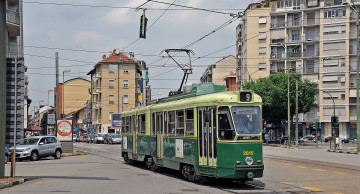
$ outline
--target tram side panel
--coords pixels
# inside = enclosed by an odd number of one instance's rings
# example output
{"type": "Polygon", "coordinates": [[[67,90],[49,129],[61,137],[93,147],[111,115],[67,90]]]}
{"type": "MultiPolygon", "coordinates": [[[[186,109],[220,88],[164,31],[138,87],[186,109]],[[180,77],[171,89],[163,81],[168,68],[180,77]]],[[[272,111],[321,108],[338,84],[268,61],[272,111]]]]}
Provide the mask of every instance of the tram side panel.
{"type": "Polygon", "coordinates": [[[170,168],[176,170],[180,170],[181,164],[185,164],[192,165],[196,166],[197,148],[197,143],[196,138],[190,137],[192,138],[173,138],[165,137],[164,139],[163,137],[164,153],[164,158],[163,165],[168,168],[170,168]]]}

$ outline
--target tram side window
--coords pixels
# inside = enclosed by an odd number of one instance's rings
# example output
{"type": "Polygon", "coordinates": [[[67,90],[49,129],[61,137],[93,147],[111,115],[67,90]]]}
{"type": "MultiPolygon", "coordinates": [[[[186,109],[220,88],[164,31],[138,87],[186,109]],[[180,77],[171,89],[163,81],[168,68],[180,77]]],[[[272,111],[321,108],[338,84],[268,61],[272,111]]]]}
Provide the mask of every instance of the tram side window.
{"type": "Polygon", "coordinates": [[[135,134],[136,127],[135,124],[135,116],[131,116],[130,119],[130,133],[134,133],[135,134]]]}
{"type": "Polygon", "coordinates": [[[168,133],[169,137],[171,134],[171,136],[175,135],[175,111],[172,111],[168,112],[168,133]]]}
{"type": "Polygon", "coordinates": [[[157,113],[156,116],[156,121],[157,119],[156,126],[156,130],[158,134],[161,134],[162,132],[163,126],[163,122],[162,113],[157,113]]]}
{"type": "Polygon", "coordinates": [[[177,110],[176,113],[176,136],[184,136],[184,110],[177,110]]]}
{"type": "Polygon", "coordinates": [[[151,127],[151,134],[154,135],[155,135],[155,131],[156,125],[155,120],[156,122],[156,115],[154,112],[152,115],[151,122],[152,120],[151,127]]]}
{"type": "Polygon", "coordinates": [[[164,117],[163,115],[164,119],[164,123],[163,134],[167,135],[167,134],[168,126],[167,128],[168,124],[167,121],[168,123],[168,116],[167,112],[164,112],[164,117]]]}
{"type": "Polygon", "coordinates": [[[217,141],[216,142],[217,138],[217,130],[216,125],[217,127],[216,123],[217,119],[216,121],[216,111],[214,108],[213,113],[213,132],[214,148],[214,158],[217,158],[217,148],[216,143],[217,141]]]}
{"type": "Polygon", "coordinates": [[[129,127],[130,124],[129,121],[129,117],[124,117],[122,122],[124,123],[124,133],[128,134],[129,132],[130,125],[129,127]]]}
{"type": "Polygon", "coordinates": [[[185,119],[186,120],[185,127],[186,130],[185,135],[188,136],[193,136],[194,134],[194,110],[192,109],[188,109],[186,110],[185,119]]]}
{"type": "Polygon", "coordinates": [[[128,133],[126,131],[126,126],[125,125],[126,121],[126,117],[122,117],[122,123],[124,124],[123,127],[122,133],[124,134],[128,133]]]}
{"type": "Polygon", "coordinates": [[[140,134],[145,134],[145,115],[143,114],[139,116],[140,122],[140,134]]]}
{"type": "Polygon", "coordinates": [[[230,112],[228,107],[220,107],[218,111],[218,116],[219,130],[219,139],[224,140],[232,140],[234,139],[235,131],[233,126],[230,112]]]}

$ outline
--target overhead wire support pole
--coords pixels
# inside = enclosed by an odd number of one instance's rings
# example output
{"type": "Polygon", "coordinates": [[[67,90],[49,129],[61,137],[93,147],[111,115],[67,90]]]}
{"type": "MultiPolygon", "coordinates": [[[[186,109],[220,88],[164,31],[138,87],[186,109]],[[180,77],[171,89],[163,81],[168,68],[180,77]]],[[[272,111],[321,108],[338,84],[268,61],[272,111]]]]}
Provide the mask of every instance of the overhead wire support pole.
{"type": "MultiPolygon", "coordinates": [[[[330,95],[331,98],[333,102],[333,116],[335,117],[336,116],[335,109],[335,102],[333,96],[328,92],[323,90],[323,92],[328,93],[326,94],[330,95]]],[[[336,151],[336,139],[334,134],[334,147],[336,151]]]]}
{"type": "Polygon", "coordinates": [[[357,88],[356,92],[357,100],[357,136],[357,150],[359,153],[360,149],[360,107],[359,90],[359,84],[360,86],[359,79],[360,79],[359,72],[360,67],[359,60],[359,38],[360,34],[359,29],[359,19],[360,9],[358,6],[357,8],[357,18],[356,22],[357,30],[357,55],[356,59],[357,63],[357,78],[356,76],[357,84],[357,88]]]}

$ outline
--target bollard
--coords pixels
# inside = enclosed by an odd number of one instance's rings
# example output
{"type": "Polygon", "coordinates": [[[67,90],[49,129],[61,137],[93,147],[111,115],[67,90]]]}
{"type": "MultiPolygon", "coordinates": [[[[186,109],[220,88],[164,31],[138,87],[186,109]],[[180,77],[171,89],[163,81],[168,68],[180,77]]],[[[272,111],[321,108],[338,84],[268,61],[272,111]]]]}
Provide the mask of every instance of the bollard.
{"type": "Polygon", "coordinates": [[[15,161],[14,163],[15,158],[14,153],[14,149],[12,149],[11,152],[11,174],[10,172],[11,175],[9,176],[13,177],[14,176],[13,171],[14,173],[14,165],[15,161]]]}

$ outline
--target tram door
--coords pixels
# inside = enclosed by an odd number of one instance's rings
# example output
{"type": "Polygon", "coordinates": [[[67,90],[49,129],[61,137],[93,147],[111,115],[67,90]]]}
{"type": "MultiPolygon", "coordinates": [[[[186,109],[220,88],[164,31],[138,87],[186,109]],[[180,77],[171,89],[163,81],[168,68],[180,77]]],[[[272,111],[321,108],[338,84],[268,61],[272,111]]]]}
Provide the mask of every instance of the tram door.
{"type": "Polygon", "coordinates": [[[207,107],[205,108],[199,108],[198,111],[198,140],[199,165],[206,166],[217,166],[216,141],[216,108],[214,107],[207,107]]]}
{"type": "Polygon", "coordinates": [[[157,157],[159,158],[163,158],[163,126],[163,113],[156,113],[156,136],[157,140],[156,144],[157,148],[157,157]]]}
{"type": "Polygon", "coordinates": [[[134,116],[132,116],[131,119],[132,124],[134,132],[133,130],[133,153],[136,154],[137,152],[137,141],[138,127],[137,118],[138,116],[136,115],[134,116]]]}

